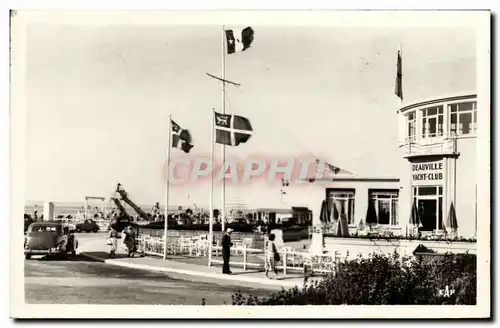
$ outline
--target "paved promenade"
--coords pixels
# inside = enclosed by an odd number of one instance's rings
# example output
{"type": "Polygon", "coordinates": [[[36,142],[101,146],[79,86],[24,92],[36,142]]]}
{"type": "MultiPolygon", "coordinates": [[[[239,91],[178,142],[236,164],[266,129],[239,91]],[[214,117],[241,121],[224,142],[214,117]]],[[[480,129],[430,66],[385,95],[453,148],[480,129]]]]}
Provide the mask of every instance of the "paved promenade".
{"type": "MultiPolygon", "coordinates": [[[[248,267],[246,271],[240,266],[231,265],[232,275],[222,274],[222,268],[221,264],[216,264],[209,267],[207,257],[194,257],[178,255],[171,255],[165,260],[159,257],[147,256],[145,257],[137,255],[133,258],[126,257],[122,242],[119,240],[118,250],[115,259],[109,259],[108,253],[108,249],[105,243],[107,235],[101,234],[95,234],[88,236],[83,236],[79,240],[79,252],[83,255],[110,265],[139,269],[157,272],[174,273],[185,275],[196,276],[230,282],[243,282],[263,286],[274,289],[289,288],[303,285],[305,278],[303,274],[288,273],[287,276],[283,275],[278,279],[267,279],[262,269],[248,267]]],[[[240,256],[232,256],[231,260],[235,262],[241,262],[240,256]]],[[[321,278],[311,277],[307,281],[312,281],[321,278]]]]}

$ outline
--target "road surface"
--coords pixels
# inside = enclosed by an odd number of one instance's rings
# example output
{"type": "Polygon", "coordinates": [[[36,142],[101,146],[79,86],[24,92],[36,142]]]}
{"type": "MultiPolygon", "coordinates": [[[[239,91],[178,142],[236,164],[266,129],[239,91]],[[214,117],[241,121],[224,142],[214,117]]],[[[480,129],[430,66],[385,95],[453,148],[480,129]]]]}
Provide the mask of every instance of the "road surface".
{"type": "Polygon", "coordinates": [[[25,260],[25,290],[26,302],[30,304],[141,304],[150,305],[154,304],[173,305],[201,305],[204,298],[206,305],[214,305],[231,304],[231,295],[238,290],[244,293],[260,296],[266,295],[273,291],[253,287],[249,284],[231,282],[236,286],[224,281],[213,281],[209,278],[190,277],[177,274],[156,273],[135,269],[118,267],[103,263],[91,261],[77,254],[74,258],[64,260],[55,258],[43,257],[35,257],[30,260],[25,260]]]}

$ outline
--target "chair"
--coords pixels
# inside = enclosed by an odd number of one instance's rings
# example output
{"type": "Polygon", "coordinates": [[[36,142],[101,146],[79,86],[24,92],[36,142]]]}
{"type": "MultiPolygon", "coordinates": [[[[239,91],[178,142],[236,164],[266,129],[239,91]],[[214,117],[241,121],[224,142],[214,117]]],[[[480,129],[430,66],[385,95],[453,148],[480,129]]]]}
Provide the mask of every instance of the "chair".
{"type": "Polygon", "coordinates": [[[208,240],[208,236],[206,235],[200,235],[199,238],[196,243],[196,256],[207,256],[208,254],[208,245],[209,247],[208,240]]]}
{"type": "Polygon", "coordinates": [[[242,241],[244,245],[246,245],[247,248],[252,248],[253,244],[253,238],[245,237],[247,238],[242,238],[242,241]]]}
{"type": "Polygon", "coordinates": [[[179,242],[179,250],[181,254],[185,252],[190,253],[191,245],[191,238],[187,237],[181,236],[179,242]]]}
{"type": "Polygon", "coordinates": [[[240,251],[243,245],[243,241],[239,239],[235,239],[237,240],[232,240],[233,246],[234,251],[235,249],[235,254],[238,255],[239,251],[239,249],[240,251]]]}
{"type": "Polygon", "coordinates": [[[282,260],[283,266],[287,266],[287,260],[291,259],[290,258],[290,255],[292,255],[292,260],[291,258],[292,266],[293,268],[295,265],[295,258],[294,253],[292,247],[284,247],[280,250],[282,250],[283,257],[282,260]],[[286,252],[287,256],[285,258],[285,254],[286,252]]]}

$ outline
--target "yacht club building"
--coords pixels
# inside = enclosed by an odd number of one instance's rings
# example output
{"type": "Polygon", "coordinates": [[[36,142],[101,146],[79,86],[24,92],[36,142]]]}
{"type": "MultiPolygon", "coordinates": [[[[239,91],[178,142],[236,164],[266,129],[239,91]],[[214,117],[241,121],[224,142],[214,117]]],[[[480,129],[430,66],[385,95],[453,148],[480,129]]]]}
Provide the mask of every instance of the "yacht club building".
{"type": "Polygon", "coordinates": [[[449,225],[448,219],[451,206],[454,205],[458,224],[458,235],[468,238],[476,236],[477,217],[476,213],[477,203],[476,170],[477,151],[476,142],[477,120],[477,94],[463,94],[432,99],[405,106],[399,110],[399,119],[401,138],[399,145],[407,165],[410,179],[406,180],[411,191],[411,203],[415,203],[419,211],[420,218],[423,226],[420,230],[424,232],[440,230],[449,225]]]}
{"type": "MultiPolygon", "coordinates": [[[[371,202],[375,210],[378,229],[396,236],[407,234],[412,207],[417,208],[421,224],[419,231],[422,235],[442,232],[446,228],[451,228],[449,217],[451,207],[454,207],[458,225],[456,229],[458,237],[471,238],[476,237],[477,217],[476,167],[477,96],[471,93],[430,99],[406,105],[398,110],[399,142],[402,164],[405,168],[406,173],[399,177],[362,177],[354,175],[334,175],[315,181],[317,198],[329,201],[334,209],[328,213],[335,222],[343,217],[346,220],[350,236],[359,231],[360,225],[366,224],[368,208],[371,202]]],[[[320,201],[311,207],[314,212],[313,226],[318,226],[322,224],[320,201]]]]}

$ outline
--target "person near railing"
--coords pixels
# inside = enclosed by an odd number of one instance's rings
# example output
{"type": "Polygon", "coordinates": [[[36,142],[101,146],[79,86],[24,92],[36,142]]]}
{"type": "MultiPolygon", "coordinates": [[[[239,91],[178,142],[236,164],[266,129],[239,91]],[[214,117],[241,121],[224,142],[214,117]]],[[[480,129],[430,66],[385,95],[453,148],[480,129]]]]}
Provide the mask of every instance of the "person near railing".
{"type": "Polygon", "coordinates": [[[234,245],[231,241],[231,234],[233,230],[234,229],[228,228],[227,228],[226,232],[223,237],[222,240],[222,249],[223,265],[223,269],[222,273],[225,274],[229,274],[233,273],[230,270],[229,264],[230,258],[230,248],[234,245]]]}
{"type": "Polygon", "coordinates": [[[266,247],[266,253],[265,257],[266,261],[266,267],[265,274],[268,279],[272,279],[269,275],[269,271],[270,271],[274,272],[276,279],[280,279],[279,278],[278,272],[276,266],[276,262],[280,261],[280,257],[275,244],[275,235],[271,233],[268,237],[268,241],[266,247]]]}
{"type": "Polygon", "coordinates": [[[127,257],[133,257],[136,252],[137,252],[136,243],[136,237],[132,227],[128,226],[124,231],[124,239],[123,241],[126,247],[128,253],[127,257]]]}
{"type": "Polygon", "coordinates": [[[110,252],[109,256],[110,258],[114,258],[116,253],[119,235],[118,231],[114,230],[116,229],[111,228],[111,229],[108,236],[108,240],[106,244],[109,246],[110,246],[110,252]]]}

